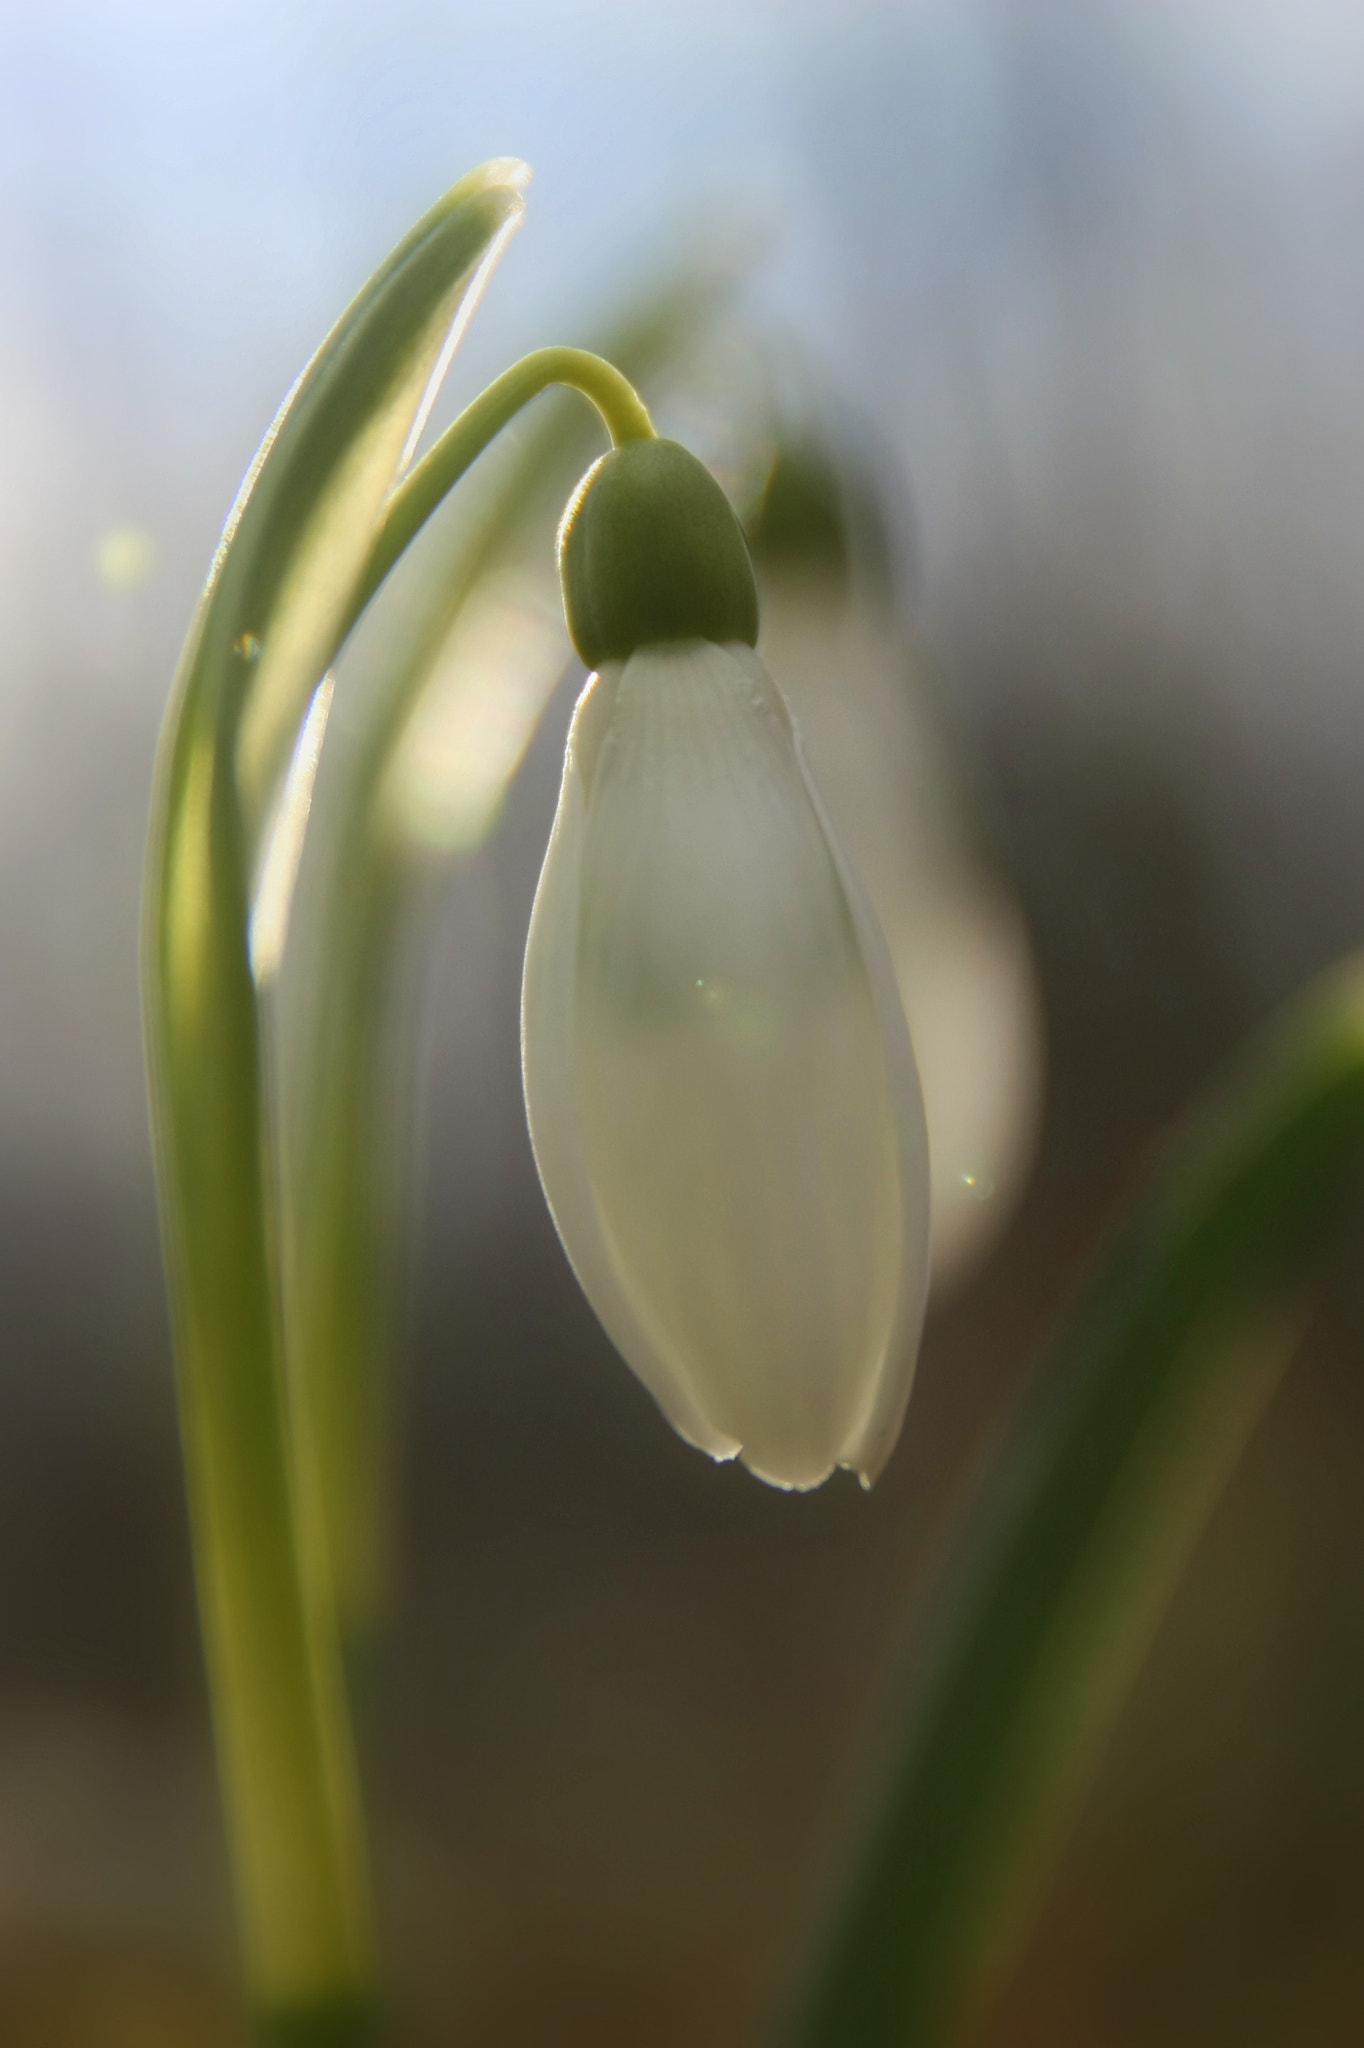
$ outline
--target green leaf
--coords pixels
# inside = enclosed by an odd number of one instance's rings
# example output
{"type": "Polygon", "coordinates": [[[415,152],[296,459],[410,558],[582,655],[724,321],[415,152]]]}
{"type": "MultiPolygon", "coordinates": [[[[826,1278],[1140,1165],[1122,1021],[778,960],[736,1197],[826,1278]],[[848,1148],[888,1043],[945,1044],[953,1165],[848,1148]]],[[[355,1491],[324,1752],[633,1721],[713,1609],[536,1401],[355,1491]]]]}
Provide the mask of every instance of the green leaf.
{"type": "Polygon", "coordinates": [[[918,1681],[897,1715],[893,1763],[816,1983],[788,2038],[802,2048],[923,2048],[952,2041],[1011,1956],[1069,1812],[1220,1485],[1291,1352],[1322,1234],[1357,1196],[1364,1151],[1364,961],[1355,960],[1326,981],[1171,1150],[1124,1225],[1050,1354],[1018,1431],[986,1477],[939,1599],[918,1681]]]}
{"type": "Polygon", "coordinates": [[[229,519],[187,654],[195,669],[187,689],[214,693],[228,717],[244,713],[239,765],[246,811],[256,822],[286,760],[310,694],[333,657],[365,569],[384,503],[409,459],[447,364],[489,272],[523,213],[524,166],[500,161],[480,168],[458,183],[403,240],[344,313],[284,401],[229,519]],[[243,639],[257,672],[243,702],[243,639]]]}
{"type": "Polygon", "coordinates": [[[251,1997],[266,2012],[366,1999],[373,1969],[360,1820],[329,1589],[296,1444],[284,1362],[269,1076],[249,946],[251,900],[274,799],[303,714],[351,618],[386,501],[415,441],[435,383],[490,265],[521,212],[522,167],[501,162],[463,179],[413,230],[343,315],[286,400],[237,498],[183,655],[159,756],[144,894],[145,1027],[164,1244],[172,1309],[196,1569],[251,1997]]]}

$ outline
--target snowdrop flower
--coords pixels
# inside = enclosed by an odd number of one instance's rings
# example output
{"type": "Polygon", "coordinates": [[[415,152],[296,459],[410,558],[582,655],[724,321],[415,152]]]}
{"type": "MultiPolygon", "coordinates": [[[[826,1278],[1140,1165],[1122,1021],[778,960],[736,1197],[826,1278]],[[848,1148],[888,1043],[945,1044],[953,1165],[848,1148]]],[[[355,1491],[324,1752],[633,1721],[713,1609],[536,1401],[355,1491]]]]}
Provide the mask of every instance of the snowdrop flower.
{"type": "Polygon", "coordinates": [[[876,922],[820,808],[785,701],[755,655],[757,604],[746,545],[725,497],[703,466],[673,442],[627,441],[589,471],[564,518],[560,557],[570,632],[593,674],[572,719],[560,801],[533,911],[523,986],[523,1070],[532,1143],[551,1211],[578,1278],[613,1341],[681,1434],[719,1460],[738,1456],[763,1480],[808,1489],[845,1464],[871,1483],[894,1445],[909,1392],[927,1282],[928,1160],[922,1105],[902,1009],[876,922]]]}

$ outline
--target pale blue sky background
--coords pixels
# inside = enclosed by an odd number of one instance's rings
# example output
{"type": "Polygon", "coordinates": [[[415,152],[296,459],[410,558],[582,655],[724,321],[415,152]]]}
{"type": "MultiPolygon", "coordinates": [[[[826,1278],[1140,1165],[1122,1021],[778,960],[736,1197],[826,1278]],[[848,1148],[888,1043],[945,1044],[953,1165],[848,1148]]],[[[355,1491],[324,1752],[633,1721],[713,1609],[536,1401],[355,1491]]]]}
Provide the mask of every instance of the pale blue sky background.
{"type": "MultiPolygon", "coordinates": [[[[0,6],[0,708],[0,1160],[74,1156],[92,1170],[144,1170],[134,971],[136,876],[152,741],[177,645],[223,513],[276,402],[347,296],[445,182],[485,154],[520,153],[535,166],[528,221],[495,281],[455,375],[467,386],[528,345],[583,329],[635,260],[702,221],[761,224],[768,241],[752,299],[794,327],[914,486],[926,626],[972,714],[988,720],[1011,687],[1009,647],[1065,633],[1077,612],[1196,653],[1210,693],[1197,715],[1246,749],[1303,872],[1354,876],[1320,929],[1251,885],[1250,938],[1282,980],[1342,936],[1359,896],[1347,824],[1364,730],[1361,708],[1364,292],[1364,13],[1347,5],[1024,5],[1005,0],[530,4],[16,4],[0,6]],[[92,565],[99,536],[128,521],[155,537],[156,572],[133,592],[102,589],[92,565]]],[[[1105,697],[1102,674],[1088,679],[1085,716],[1145,716],[1105,697]]]]}

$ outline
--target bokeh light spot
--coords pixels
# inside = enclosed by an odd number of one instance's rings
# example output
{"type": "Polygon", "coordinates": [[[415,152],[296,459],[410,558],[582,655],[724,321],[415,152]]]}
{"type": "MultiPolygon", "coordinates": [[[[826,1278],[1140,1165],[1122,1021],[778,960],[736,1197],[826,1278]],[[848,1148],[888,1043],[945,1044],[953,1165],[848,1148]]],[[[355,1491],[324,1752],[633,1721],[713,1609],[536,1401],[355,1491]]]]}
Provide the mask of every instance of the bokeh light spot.
{"type": "Polygon", "coordinates": [[[107,530],[95,544],[94,564],[98,580],[110,590],[122,591],[137,588],[148,580],[156,567],[158,552],[154,538],[146,528],[132,524],[120,524],[107,530]]]}

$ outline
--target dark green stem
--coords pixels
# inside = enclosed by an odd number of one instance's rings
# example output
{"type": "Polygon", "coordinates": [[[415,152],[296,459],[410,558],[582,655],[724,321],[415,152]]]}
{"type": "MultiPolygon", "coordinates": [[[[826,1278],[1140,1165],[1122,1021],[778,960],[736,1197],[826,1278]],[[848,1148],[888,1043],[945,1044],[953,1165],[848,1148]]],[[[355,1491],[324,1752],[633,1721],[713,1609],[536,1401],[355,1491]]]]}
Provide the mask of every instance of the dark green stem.
{"type": "Polygon", "coordinates": [[[1064,1818],[1223,1478],[1293,1347],[1303,1290],[1323,1233],[1356,1198],[1364,1152],[1364,963],[1352,962],[1326,982],[1170,1154],[1131,1215],[1046,1362],[1023,1426],[989,1476],[939,1604],[938,1628],[920,1680],[900,1714],[896,1760],[811,1997],[786,2039],[803,2048],[932,2048],[951,2041],[1009,1956],[1064,1818]]]}

